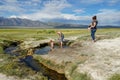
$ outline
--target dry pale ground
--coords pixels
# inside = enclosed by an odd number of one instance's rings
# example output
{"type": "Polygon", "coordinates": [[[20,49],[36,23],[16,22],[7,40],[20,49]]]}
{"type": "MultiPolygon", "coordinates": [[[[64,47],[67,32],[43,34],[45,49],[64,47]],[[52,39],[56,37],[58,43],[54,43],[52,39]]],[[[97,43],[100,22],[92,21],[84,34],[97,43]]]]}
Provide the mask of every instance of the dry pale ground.
{"type": "Polygon", "coordinates": [[[117,39],[108,39],[99,41],[95,43],[91,46],[92,50],[94,47],[94,52],[91,51],[92,54],[93,52],[94,56],[90,58],[83,64],[79,64],[77,70],[77,71],[81,72],[85,72],[89,74],[92,78],[92,80],[106,80],[112,75],[116,73],[119,73],[120,75],[120,38],[115,38],[117,39]]]}

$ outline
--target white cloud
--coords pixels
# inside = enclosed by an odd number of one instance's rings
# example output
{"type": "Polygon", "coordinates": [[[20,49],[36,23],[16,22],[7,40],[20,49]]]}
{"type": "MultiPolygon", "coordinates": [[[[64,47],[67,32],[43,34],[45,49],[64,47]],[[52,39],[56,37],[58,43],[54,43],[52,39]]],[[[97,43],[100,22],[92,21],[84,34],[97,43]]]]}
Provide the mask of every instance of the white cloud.
{"type": "MultiPolygon", "coordinates": [[[[74,20],[85,20],[83,21],[90,19],[90,17],[88,16],[77,16],[74,14],[69,14],[65,13],[67,14],[61,12],[64,8],[68,7],[72,7],[71,6],[69,3],[68,4],[66,0],[60,0],[62,1],[55,0],[51,0],[53,1],[49,1],[45,3],[43,8],[41,8],[43,9],[37,12],[32,14],[24,15],[19,16],[19,17],[24,18],[26,18],[34,20],[42,20],[40,21],[44,20],[59,19],[74,20]]],[[[75,13],[80,12],[85,12],[81,9],[77,9],[73,12],[77,12],[75,13]]]]}
{"type": "MultiPolygon", "coordinates": [[[[93,17],[92,13],[90,16],[83,16],[79,15],[78,17],[78,14],[83,13],[85,13],[84,8],[80,9],[76,9],[73,11],[74,13],[75,14],[71,13],[72,14],[68,13],[63,13],[62,11],[63,9],[72,7],[72,4],[70,4],[66,1],[68,0],[44,0],[46,1],[38,0],[33,0],[19,1],[19,2],[16,0],[4,0],[4,5],[0,5],[0,9],[0,14],[4,14],[2,13],[1,12],[5,11],[10,12],[16,13],[20,16],[18,16],[14,14],[11,16],[9,16],[13,18],[17,17],[30,19],[35,20],[44,20],[42,21],[46,20],[59,19],[81,21],[84,23],[89,24],[86,22],[90,22],[91,20],[92,15],[93,17]],[[43,4],[42,5],[44,6],[41,6],[41,3],[45,3],[43,4]],[[31,8],[33,9],[30,9],[31,8]],[[28,13],[25,13],[26,12],[28,13]]],[[[94,14],[98,16],[99,25],[106,25],[117,24],[115,23],[120,22],[120,11],[116,10],[104,9],[99,10],[99,12],[100,13],[94,14]]],[[[96,4],[104,2],[108,4],[110,4],[114,5],[120,1],[118,0],[106,0],[108,1],[102,0],[80,0],[80,2],[86,4],[84,5],[88,4],[93,5],[91,4],[96,4]]],[[[71,11],[72,13],[72,8],[71,11]]]]}
{"type": "Polygon", "coordinates": [[[11,12],[18,12],[25,11],[23,9],[17,6],[16,7],[9,5],[3,5],[1,6],[0,7],[0,11],[4,11],[11,12]]]}
{"type": "Polygon", "coordinates": [[[75,16],[74,14],[62,14],[62,16],[64,19],[71,20],[79,20],[79,16],[75,16]]]}
{"type": "MultiPolygon", "coordinates": [[[[78,21],[76,20],[86,21],[91,20],[91,17],[89,16],[77,16],[74,14],[69,14],[60,12],[65,8],[70,7],[71,7],[71,3],[70,5],[66,0],[59,0],[61,1],[57,0],[51,0],[53,1],[48,1],[44,3],[44,7],[39,11],[35,13],[29,14],[24,14],[18,17],[25,18],[26,18],[34,20],[39,20],[44,21],[45,20],[60,19],[73,20],[78,21]]],[[[82,9],[77,9],[75,10],[74,11],[74,12],[79,13],[80,13],[85,11],[82,9]]]]}
{"type": "Polygon", "coordinates": [[[0,5],[0,11],[5,11],[11,13],[17,13],[15,12],[19,13],[17,14],[26,12],[31,11],[37,11],[35,10],[39,8],[36,8],[39,6],[42,1],[43,0],[18,0],[20,1],[16,0],[2,0],[4,1],[0,1],[1,4],[2,2],[2,5],[0,5]],[[27,8],[28,8],[28,9],[27,10],[27,8]],[[30,9],[29,10],[29,8],[30,8],[30,9]]]}
{"type": "Polygon", "coordinates": [[[67,7],[68,7],[72,6],[65,0],[59,0],[61,1],[57,0],[51,0],[53,1],[49,1],[45,3],[44,4],[44,10],[43,11],[56,12],[61,12],[61,10],[67,7]]]}
{"type": "Polygon", "coordinates": [[[101,3],[105,0],[80,0],[80,3],[87,4],[96,4],[101,3]]]}
{"type": "Polygon", "coordinates": [[[18,6],[20,5],[17,4],[17,0],[5,0],[1,3],[3,3],[3,5],[0,5],[0,11],[11,12],[12,13],[16,12],[20,12],[24,11],[24,9],[18,6]]]}
{"type": "Polygon", "coordinates": [[[8,3],[16,3],[18,1],[16,0],[3,0],[6,1],[8,3]]]}
{"type": "Polygon", "coordinates": [[[95,4],[106,3],[106,5],[116,5],[116,3],[120,3],[120,0],[80,0],[80,3],[87,5],[91,5],[95,4]]]}
{"type": "Polygon", "coordinates": [[[76,9],[72,12],[75,12],[77,14],[84,13],[85,12],[84,9],[76,9]]]}
{"type": "Polygon", "coordinates": [[[21,18],[25,17],[30,19],[37,20],[51,19],[62,18],[63,16],[62,17],[62,12],[61,12],[64,8],[72,6],[65,0],[59,0],[61,1],[55,0],[51,0],[53,1],[48,1],[44,3],[44,7],[39,11],[35,13],[29,14],[25,14],[24,16],[24,14],[18,17],[23,17],[21,18]]]}
{"type": "Polygon", "coordinates": [[[64,19],[71,20],[76,20],[87,21],[91,19],[91,16],[77,16],[73,14],[62,14],[62,16],[64,19]]]}
{"type": "Polygon", "coordinates": [[[118,22],[120,22],[120,11],[108,9],[100,9],[102,10],[98,10],[101,12],[97,14],[100,25],[118,25],[118,22]]]}
{"type": "Polygon", "coordinates": [[[41,0],[31,0],[34,2],[41,2],[41,0]]]}
{"type": "Polygon", "coordinates": [[[8,18],[17,18],[17,16],[15,15],[13,15],[8,18]]]}
{"type": "Polygon", "coordinates": [[[116,3],[120,3],[120,0],[109,0],[108,3],[110,5],[115,5],[116,3]]]}

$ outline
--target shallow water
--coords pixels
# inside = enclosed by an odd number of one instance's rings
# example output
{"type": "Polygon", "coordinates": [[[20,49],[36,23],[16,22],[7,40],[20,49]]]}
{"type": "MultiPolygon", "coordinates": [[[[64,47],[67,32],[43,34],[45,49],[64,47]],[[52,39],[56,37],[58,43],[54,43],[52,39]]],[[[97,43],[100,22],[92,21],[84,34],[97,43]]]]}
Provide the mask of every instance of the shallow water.
{"type": "MultiPolygon", "coordinates": [[[[48,54],[51,49],[50,50],[50,46],[47,46],[43,48],[38,48],[34,50],[34,53],[37,54],[43,55],[48,54]]],[[[60,46],[55,46],[54,49],[58,49],[59,47],[60,46]]],[[[63,46],[63,48],[68,48],[68,46],[63,46]]]]}
{"type": "Polygon", "coordinates": [[[34,59],[33,56],[29,56],[31,55],[27,56],[23,59],[20,60],[23,62],[24,62],[30,67],[34,70],[38,72],[40,71],[44,76],[48,77],[48,80],[67,80],[64,74],[60,74],[55,71],[50,69],[43,65],[39,63],[39,61],[34,59]]]}
{"type": "Polygon", "coordinates": [[[21,53],[17,51],[15,51],[19,48],[15,46],[11,46],[7,48],[3,51],[7,54],[11,54],[9,55],[13,56],[16,55],[14,56],[19,56],[20,54],[21,53]]]}
{"type": "MultiPolygon", "coordinates": [[[[41,72],[44,76],[48,77],[48,80],[67,80],[64,74],[60,74],[55,71],[48,68],[42,64],[39,63],[39,61],[34,59],[33,56],[27,56],[24,58],[20,58],[20,62],[25,62],[27,66],[31,67],[32,69],[38,72],[41,72]]],[[[3,51],[7,54],[11,54],[9,55],[14,56],[15,54],[16,57],[20,55],[21,51],[17,51],[17,52],[15,51],[19,49],[19,47],[15,46],[10,46],[8,47],[3,51]]],[[[41,48],[36,48],[34,51],[35,54],[38,54],[43,55],[48,54],[49,50],[50,52],[50,47],[48,46],[41,48]]],[[[55,46],[55,48],[60,48],[57,46],[55,46]]],[[[64,48],[67,48],[67,46],[64,46],[64,48]]]]}
{"type": "Polygon", "coordinates": [[[47,46],[43,48],[38,48],[34,50],[35,55],[36,54],[40,54],[43,55],[48,53],[50,51],[50,47],[48,46],[47,46]]]}

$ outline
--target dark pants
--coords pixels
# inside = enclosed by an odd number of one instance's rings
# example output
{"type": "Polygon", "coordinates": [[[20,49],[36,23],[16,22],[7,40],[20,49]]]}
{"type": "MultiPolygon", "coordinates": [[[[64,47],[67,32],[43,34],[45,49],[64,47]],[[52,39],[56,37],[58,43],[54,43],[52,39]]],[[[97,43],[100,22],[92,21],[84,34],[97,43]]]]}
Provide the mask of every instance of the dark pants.
{"type": "Polygon", "coordinates": [[[91,34],[92,40],[95,40],[95,35],[96,29],[91,29],[91,34]]]}

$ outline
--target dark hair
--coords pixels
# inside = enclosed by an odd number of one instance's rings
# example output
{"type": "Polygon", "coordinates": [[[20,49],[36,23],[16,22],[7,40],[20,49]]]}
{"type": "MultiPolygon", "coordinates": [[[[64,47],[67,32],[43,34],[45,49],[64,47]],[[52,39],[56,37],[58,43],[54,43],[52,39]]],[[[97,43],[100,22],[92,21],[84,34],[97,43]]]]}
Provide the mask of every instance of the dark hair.
{"type": "Polygon", "coordinates": [[[92,19],[96,20],[97,16],[93,16],[92,19]]]}

